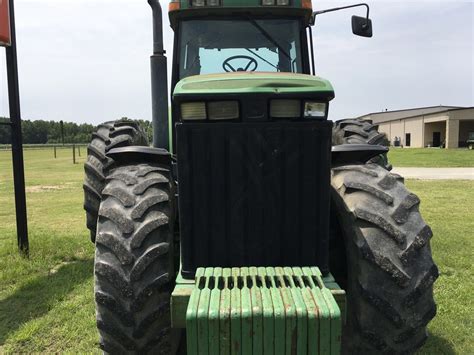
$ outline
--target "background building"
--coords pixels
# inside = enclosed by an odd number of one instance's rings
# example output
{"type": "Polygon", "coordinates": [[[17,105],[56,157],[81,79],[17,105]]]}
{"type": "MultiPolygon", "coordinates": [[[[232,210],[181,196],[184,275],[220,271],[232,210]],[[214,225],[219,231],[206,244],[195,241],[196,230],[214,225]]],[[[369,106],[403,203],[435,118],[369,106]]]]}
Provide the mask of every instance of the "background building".
{"type": "Polygon", "coordinates": [[[370,120],[379,125],[379,131],[386,133],[391,145],[396,145],[396,141],[399,141],[401,146],[417,148],[428,147],[438,147],[444,145],[449,148],[467,147],[466,142],[470,132],[474,132],[474,107],[438,106],[417,108],[402,110],[373,113],[362,116],[359,118],[370,120]]]}

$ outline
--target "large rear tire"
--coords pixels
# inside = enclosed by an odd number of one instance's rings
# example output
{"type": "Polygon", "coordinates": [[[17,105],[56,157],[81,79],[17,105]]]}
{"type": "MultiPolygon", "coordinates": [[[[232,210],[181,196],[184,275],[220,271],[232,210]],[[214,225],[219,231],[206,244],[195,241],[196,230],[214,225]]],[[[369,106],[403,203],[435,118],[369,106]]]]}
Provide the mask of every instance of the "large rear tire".
{"type": "Polygon", "coordinates": [[[337,275],[347,292],[348,308],[348,316],[343,339],[343,346],[347,354],[367,354],[372,353],[409,354],[414,352],[423,345],[427,337],[426,326],[436,313],[436,306],[433,299],[433,284],[438,276],[438,270],[432,259],[430,246],[431,230],[419,214],[419,198],[408,191],[404,185],[401,177],[391,173],[376,164],[335,167],[332,172],[333,204],[341,228],[331,242],[333,250],[345,244],[345,260],[333,260],[333,262],[346,264],[346,275],[337,275]]]}
{"type": "Polygon", "coordinates": [[[97,324],[100,335],[100,345],[106,353],[132,353],[171,354],[170,300],[171,290],[175,279],[173,261],[173,234],[174,194],[170,178],[169,170],[155,164],[132,164],[112,169],[106,179],[106,185],[102,193],[103,198],[99,211],[95,261],[95,293],[97,324]]]}
{"type": "Polygon", "coordinates": [[[364,120],[357,118],[355,119],[347,119],[338,121],[334,124],[333,131],[333,145],[350,144],[361,144],[382,145],[386,145],[387,139],[386,134],[378,132],[378,126],[373,124],[372,121],[364,120]]]}
{"type": "MultiPolygon", "coordinates": [[[[332,134],[333,145],[352,144],[363,144],[389,146],[389,142],[385,133],[380,133],[378,130],[378,125],[374,125],[371,121],[357,118],[355,119],[348,119],[337,121],[333,127],[333,136],[332,134]]],[[[389,164],[387,154],[383,154],[370,160],[370,162],[375,163],[386,168],[387,170],[391,170],[392,166],[389,164]]]]}
{"type": "Polygon", "coordinates": [[[107,157],[105,153],[114,148],[136,145],[143,146],[148,145],[146,136],[137,123],[129,120],[121,120],[114,122],[107,122],[98,126],[97,130],[93,133],[91,142],[88,147],[88,156],[84,167],[85,173],[85,178],[83,186],[84,194],[84,208],[86,212],[86,221],[87,227],[90,231],[91,242],[95,242],[96,234],[96,228],[99,206],[101,199],[101,195],[105,182],[106,169],[110,167],[113,162],[111,158],[107,157]]]}

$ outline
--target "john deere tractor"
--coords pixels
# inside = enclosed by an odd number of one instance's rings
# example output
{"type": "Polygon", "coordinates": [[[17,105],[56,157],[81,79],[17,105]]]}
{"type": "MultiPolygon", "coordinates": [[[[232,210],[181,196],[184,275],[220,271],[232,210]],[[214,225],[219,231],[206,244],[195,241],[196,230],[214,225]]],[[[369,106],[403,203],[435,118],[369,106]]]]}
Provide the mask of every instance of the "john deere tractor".
{"type": "Polygon", "coordinates": [[[314,12],[310,0],[179,0],[169,3],[170,23],[175,35],[171,87],[168,92],[167,65],[163,43],[162,11],[158,0],[147,0],[153,9],[154,51],[151,60],[153,147],[149,147],[145,134],[136,122],[125,120],[100,124],[89,147],[84,187],[87,224],[96,247],[95,262],[95,298],[101,347],[106,353],[195,354],[328,354],[413,353],[427,340],[426,326],[436,313],[432,287],[439,273],[432,259],[430,247],[431,230],[420,216],[418,197],[407,190],[402,177],[391,172],[386,160],[385,138],[370,121],[347,119],[334,124],[328,120],[329,103],[336,96],[330,82],[315,75],[311,27],[323,13],[364,5],[364,16],[352,16],[353,34],[371,38],[372,26],[366,3],[314,12]]]}

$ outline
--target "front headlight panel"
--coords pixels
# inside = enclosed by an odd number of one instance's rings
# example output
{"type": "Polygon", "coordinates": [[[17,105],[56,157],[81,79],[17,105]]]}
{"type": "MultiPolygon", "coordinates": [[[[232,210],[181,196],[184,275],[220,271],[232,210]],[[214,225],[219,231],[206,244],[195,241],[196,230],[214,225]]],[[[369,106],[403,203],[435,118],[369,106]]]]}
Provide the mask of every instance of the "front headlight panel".
{"type": "Polygon", "coordinates": [[[328,112],[328,103],[314,100],[286,99],[271,99],[269,107],[269,115],[271,119],[288,119],[297,120],[301,119],[306,120],[310,119],[323,120],[327,118],[328,112]]]}
{"type": "Polygon", "coordinates": [[[190,102],[180,104],[181,116],[182,121],[198,121],[209,120],[214,121],[235,120],[240,118],[240,111],[239,102],[235,100],[226,100],[228,101],[190,102]]]}
{"type": "Polygon", "coordinates": [[[304,113],[303,115],[305,119],[325,119],[327,118],[328,108],[328,103],[324,102],[312,101],[305,101],[304,104],[304,113]]]}

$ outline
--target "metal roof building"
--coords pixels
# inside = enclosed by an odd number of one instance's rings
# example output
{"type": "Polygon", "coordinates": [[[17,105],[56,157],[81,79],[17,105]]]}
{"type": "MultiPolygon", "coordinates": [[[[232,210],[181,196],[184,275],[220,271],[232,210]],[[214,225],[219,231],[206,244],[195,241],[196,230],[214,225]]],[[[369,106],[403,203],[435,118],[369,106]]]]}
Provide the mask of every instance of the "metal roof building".
{"type": "Polygon", "coordinates": [[[445,146],[447,148],[455,148],[466,147],[468,138],[470,133],[474,132],[474,107],[440,106],[433,106],[419,108],[371,113],[360,117],[362,119],[370,120],[379,125],[379,131],[386,133],[391,145],[400,145],[406,147],[412,147],[416,148],[445,146]]]}

